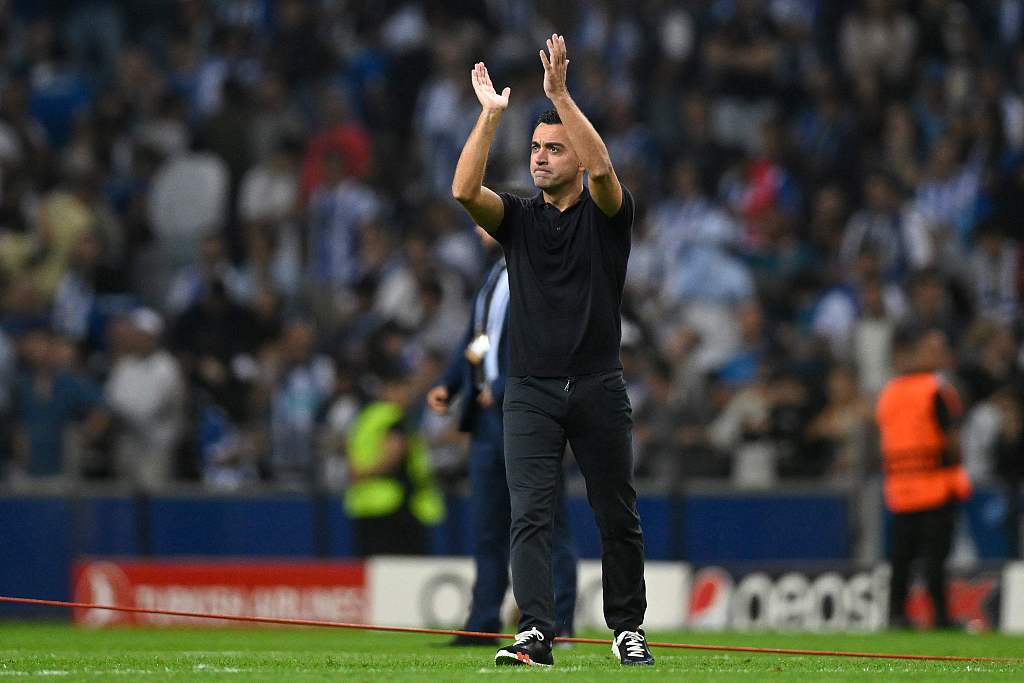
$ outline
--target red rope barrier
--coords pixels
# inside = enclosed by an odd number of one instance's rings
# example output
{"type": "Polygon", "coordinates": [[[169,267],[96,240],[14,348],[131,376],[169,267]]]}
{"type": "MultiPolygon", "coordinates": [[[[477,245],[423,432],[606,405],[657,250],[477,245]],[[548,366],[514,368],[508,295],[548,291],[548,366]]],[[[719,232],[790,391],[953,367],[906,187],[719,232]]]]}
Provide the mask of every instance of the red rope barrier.
{"type": "MultiPolygon", "coordinates": [[[[121,612],[222,620],[251,623],[326,627],[373,631],[512,639],[515,635],[456,630],[387,626],[301,619],[232,615],[142,608],[4,596],[0,596],[0,603],[9,603],[83,609],[101,609],[121,612]]],[[[935,661],[1021,663],[1019,658],[902,654],[775,648],[652,642],[648,641],[648,646],[664,648],[771,654],[935,661]]],[[[557,637],[555,641],[583,644],[611,645],[611,640],[568,637],[557,637]]]]}

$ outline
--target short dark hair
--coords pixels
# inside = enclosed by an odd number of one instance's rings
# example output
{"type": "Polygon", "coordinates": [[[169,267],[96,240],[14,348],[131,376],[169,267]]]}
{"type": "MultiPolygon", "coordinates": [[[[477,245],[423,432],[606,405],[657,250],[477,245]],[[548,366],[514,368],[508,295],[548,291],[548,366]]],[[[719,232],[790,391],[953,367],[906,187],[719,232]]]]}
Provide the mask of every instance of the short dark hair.
{"type": "Polygon", "coordinates": [[[893,334],[892,345],[894,351],[901,351],[908,352],[913,351],[919,342],[927,336],[935,332],[942,332],[941,329],[932,325],[911,322],[907,322],[897,327],[893,334]]]}
{"type": "Polygon", "coordinates": [[[541,124],[554,125],[558,125],[563,124],[557,111],[550,109],[541,113],[538,117],[534,127],[541,124]]]}

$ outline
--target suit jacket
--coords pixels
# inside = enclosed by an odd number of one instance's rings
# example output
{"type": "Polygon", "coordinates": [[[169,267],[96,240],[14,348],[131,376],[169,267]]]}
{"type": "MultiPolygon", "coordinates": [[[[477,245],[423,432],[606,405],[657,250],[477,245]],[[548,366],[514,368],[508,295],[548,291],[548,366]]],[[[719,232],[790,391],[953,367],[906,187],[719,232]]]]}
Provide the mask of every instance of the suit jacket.
{"type": "MultiPolygon", "coordinates": [[[[476,306],[474,305],[466,331],[460,343],[456,348],[447,369],[439,383],[448,389],[449,397],[453,399],[457,394],[463,394],[459,424],[460,431],[471,432],[475,429],[479,412],[485,410],[477,401],[478,391],[474,381],[472,364],[465,358],[464,351],[473,338],[476,327],[476,306]]],[[[498,376],[489,385],[494,402],[491,410],[501,414],[503,397],[506,383],[509,355],[507,330],[509,322],[508,308],[506,308],[501,337],[498,341],[498,376]]],[[[486,282],[475,293],[473,300],[474,304],[486,282]]]]}

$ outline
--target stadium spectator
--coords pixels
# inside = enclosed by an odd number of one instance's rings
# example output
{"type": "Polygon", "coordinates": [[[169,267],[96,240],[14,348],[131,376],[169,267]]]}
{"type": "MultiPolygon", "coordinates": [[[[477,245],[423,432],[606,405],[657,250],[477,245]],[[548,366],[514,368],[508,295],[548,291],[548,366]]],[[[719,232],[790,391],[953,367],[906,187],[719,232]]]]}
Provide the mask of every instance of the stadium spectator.
{"type": "Polygon", "coordinates": [[[845,16],[840,27],[841,61],[850,76],[855,77],[865,73],[878,74],[893,85],[901,85],[909,78],[918,37],[918,28],[911,16],[903,12],[897,0],[866,0],[861,8],[850,12],[845,16]]]}
{"type": "Polygon", "coordinates": [[[228,169],[223,160],[205,148],[205,143],[194,136],[191,151],[167,158],[157,170],[148,193],[148,218],[157,241],[161,265],[171,271],[191,262],[194,251],[203,238],[212,236],[224,229],[227,220],[230,182],[228,169]]]}
{"type": "Polygon", "coordinates": [[[261,380],[266,386],[270,404],[270,433],[271,445],[268,470],[271,478],[282,483],[313,483],[319,474],[319,461],[317,447],[317,428],[323,417],[328,400],[334,393],[336,376],[333,361],[327,356],[315,353],[316,327],[311,321],[296,319],[286,323],[278,347],[269,354],[264,354],[261,380]]]}
{"type": "Polygon", "coordinates": [[[868,452],[867,439],[871,415],[871,405],[860,392],[855,371],[849,367],[840,365],[832,368],[827,377],[826,402],[820,411],[809,421],[805,438],[808,452],[815,463],[814,470],[838,480],[862,481],[869,465],[866,458],[868,452]]]}
{"type": "Polygon", "coordinates": [[[41,326],[24,331],[17,340],[22,366],[14,387],[13,413],[15,424],[10,478],[15,482],[27,479],[72,482],[79,477],[79,464],[68,457],[78,451],[65,447],[72,427],[79,425],[80,444],[85,444],[103,437],[111,422],[99,388],[95,383],[72,368],[62,367],[57,352],[57,341],[47,328],[41,326]]]}
{"type": "Polygon", "coordinates": [[[304,241],[306,272],[317,293],[323,297],[334,296],[341,289],[354,283],[360,275],[360,252],[363,233],[371,222],[377,219],[381,210],[379,201],[374,191],[359,180],[354,169],[348,167],[346,158],[339,150],[329,149],[317,155],[321,163],[321,172],[312,188],[309,203],[309,221],[304,241]]]}
{"type": "Polygon", "coordinates": [[[320,131],[309,140],[302,165],[301,182],[302,198],[309,198],[319,187],[326,186],[329,192],[344,178],[349,178],[354,182],[366,174],[370,162],[371,150],[370,140],[365,130],[351,115],[350,106],[341,90],[336,87],[326,87],[321,95],[320,108],[320,131]]]}
{"type": "Polygon", "coordinates": [[[130,483],[133,488],[153,493],[177,478],[175,458],[184,433],[186,389],[183,376],[176,360],[160,343],[165,328],[161,317],[150,309],[142,308],[134,311],[117,326],[119,338],[112,345],[116,356],[104,389],[105,401],[115,422],[114,471],[117,477],[130,483]]]}
{"type": "Polygon", "coordinates": [[[240,183],[238,211],[244,233],[248,240],[247,254],[250,260],[259,258],[270,271],[266,273],[271,284],[290,298],[297,296],[301,286],[301,271],[302,249],[299,225],[301,210],[299,203],[299,148],[293,138],[281,138],[260,161],[246,172],[240,183]],[[260,246],[253,245],[254,240],[261,242],[260,246]]]}
{"type": "Polygon", "coordinates": [[[1024,518],[1019,492],[1024,481],[1024,466],[1022,428],[1024,414],[1019,387],[1006,387],[991,398],[999,415],[999,433],[996,446],[995,472],[1000,488],[999,493],[1006,500],[1005,523],[1007,546],[1007,556],[1011,558],[1020,558],[1022,543],[1021,537],[1024,518]]]}
{"type": "Polygon", "coordinates": [[[224,285],[232,299],[237,302],[244,299],[242,280],[239,272],[231,263],[228,257],[224,240],[220,233],[206,236],[201,242],[197,259],[181,268],[174,275],[167,290],[166,298],[163,304],[163,309],[173,316],[178,316],[204,298],[218,281],[224,285]]]}
{"type": "Polygon", "coordinates": [[[83,349],[92,350],[106,348],[106,324],[111,313],[119,305],[117,301],[132,297],[124,292],[125,279],[122,272],[99,262],[104,250],[94,230],[88,230],[80,236],[69,257],[68,269],[59,282],[52,301],[52,327],[58,334],[79,344],[83,349]]]}
{"type": "Polygon", "coordinates": [[[978,226],[974,236],[975,245],[970,253],[967,268],[967,275],[976,315],[983,318],[1011,323],[1017,319],[1019,314],[1020,252],[1018,244],[1006,234],[1005,228],[989,222],[978,226]]]}
{"type": "Polygon", "coordinates": [[[382,554],[422,555],[428,552],[427,527],[438,523],[444,518],[444,504],[430,471],[426,445],[417,431],[406,419],[415,395],[408,382],[408,374],[398,366],[383,368],[379,396],[359,413],[349,431],[347,448],[349,485],[345,493],[345,509],[354,524],[355,545],[360,557],[382,554]]]}
{"type": "Polygon", "coordinates": [[[851,360],[856,367],[860,389],[873,397],[880,391],[892,373],[891,355],[890,351],[892,336],[900,314],[893,310],[898,304],[886,300],[887,287],[878,277],[864,279],[859,288],[859,314],[853,328],[852,337],[852,355],[851,360]]]}
{"type": "Polygon", "coordinates": [[[730,479],[734,486],[741,489],[760,488],[769,488],[777,482],[778,447],[770,438],[770,414],[771,406],[768,395],[767,372],[762,370],[752,383],[736,392],[727,402],[708,427],[709,442],[720,452],[725,454],[731,460],[730,479]]]}
{"type": "Polygon", "coordinates": [[[866,175],[863,189],[864,207],[853,214],[847,222],[839,249],[840,264],[848,277],[854,273],[857,260],[865,251],[870,251],[879,257],[882,274],[886,279],[899,279],[907,272],[912,262],[912,257],[908,251],[911,240],[905,221],[897,178],[882,170],[873,170],[866,175]]]}
{"type": "Polygon", "coordinates": [[[946,560],[952,544],[956,503],[971,496],[971,483],[961,462],[960,439],[961,403],[956,391],[937,374],[949,365],[951,356],[944,332],[937,328],[905,326],[894,337],[893,348],[896,376],[883,389],[876,407],[885,477],[884,492],[885,504],[891,515],[890,554],[892,565],[890,584],[889,624],[893,627],[908,627],[906,605],[912,560],[919,557],[925,560],[926,581],[935,615],[934,626],[946,629],[950,624],[946,595],[946,560]]]}
{"type": "Polygon", "coordinates": [[[214,280],[198,301],[182,313],[172,324],[170,334],[170,348],[176,353],[193,389],[204,394],[225,409],[233,420],[245,420],[249,413],[249,395],[257,374],[257,368],[254,358],[259,340],[253,314],[249,309],[232,302],[222,281],[214,280]]]}

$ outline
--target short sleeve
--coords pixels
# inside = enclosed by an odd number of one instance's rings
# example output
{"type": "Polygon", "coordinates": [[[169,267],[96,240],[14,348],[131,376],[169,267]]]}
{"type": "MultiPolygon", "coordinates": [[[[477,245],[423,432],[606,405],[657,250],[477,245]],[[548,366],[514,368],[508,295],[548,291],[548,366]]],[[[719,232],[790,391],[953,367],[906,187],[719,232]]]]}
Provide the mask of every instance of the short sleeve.
{"type": "Polygon", "coordinates": [[[524,199],[505,191],[497,194],[503,203],[503,219],[491,235],[501,244],[505,246],[513,241],[517,228],[521,225],[524,208],[524,199]]]}
{"type": "Polygon", "coordinates": [[[633,225],[635,212],[635,204],[634,199],[630,191],[622,184],[622,202],[617,213],[609,218],[610,223],[613,228],[629,231],[633,225]]]}

